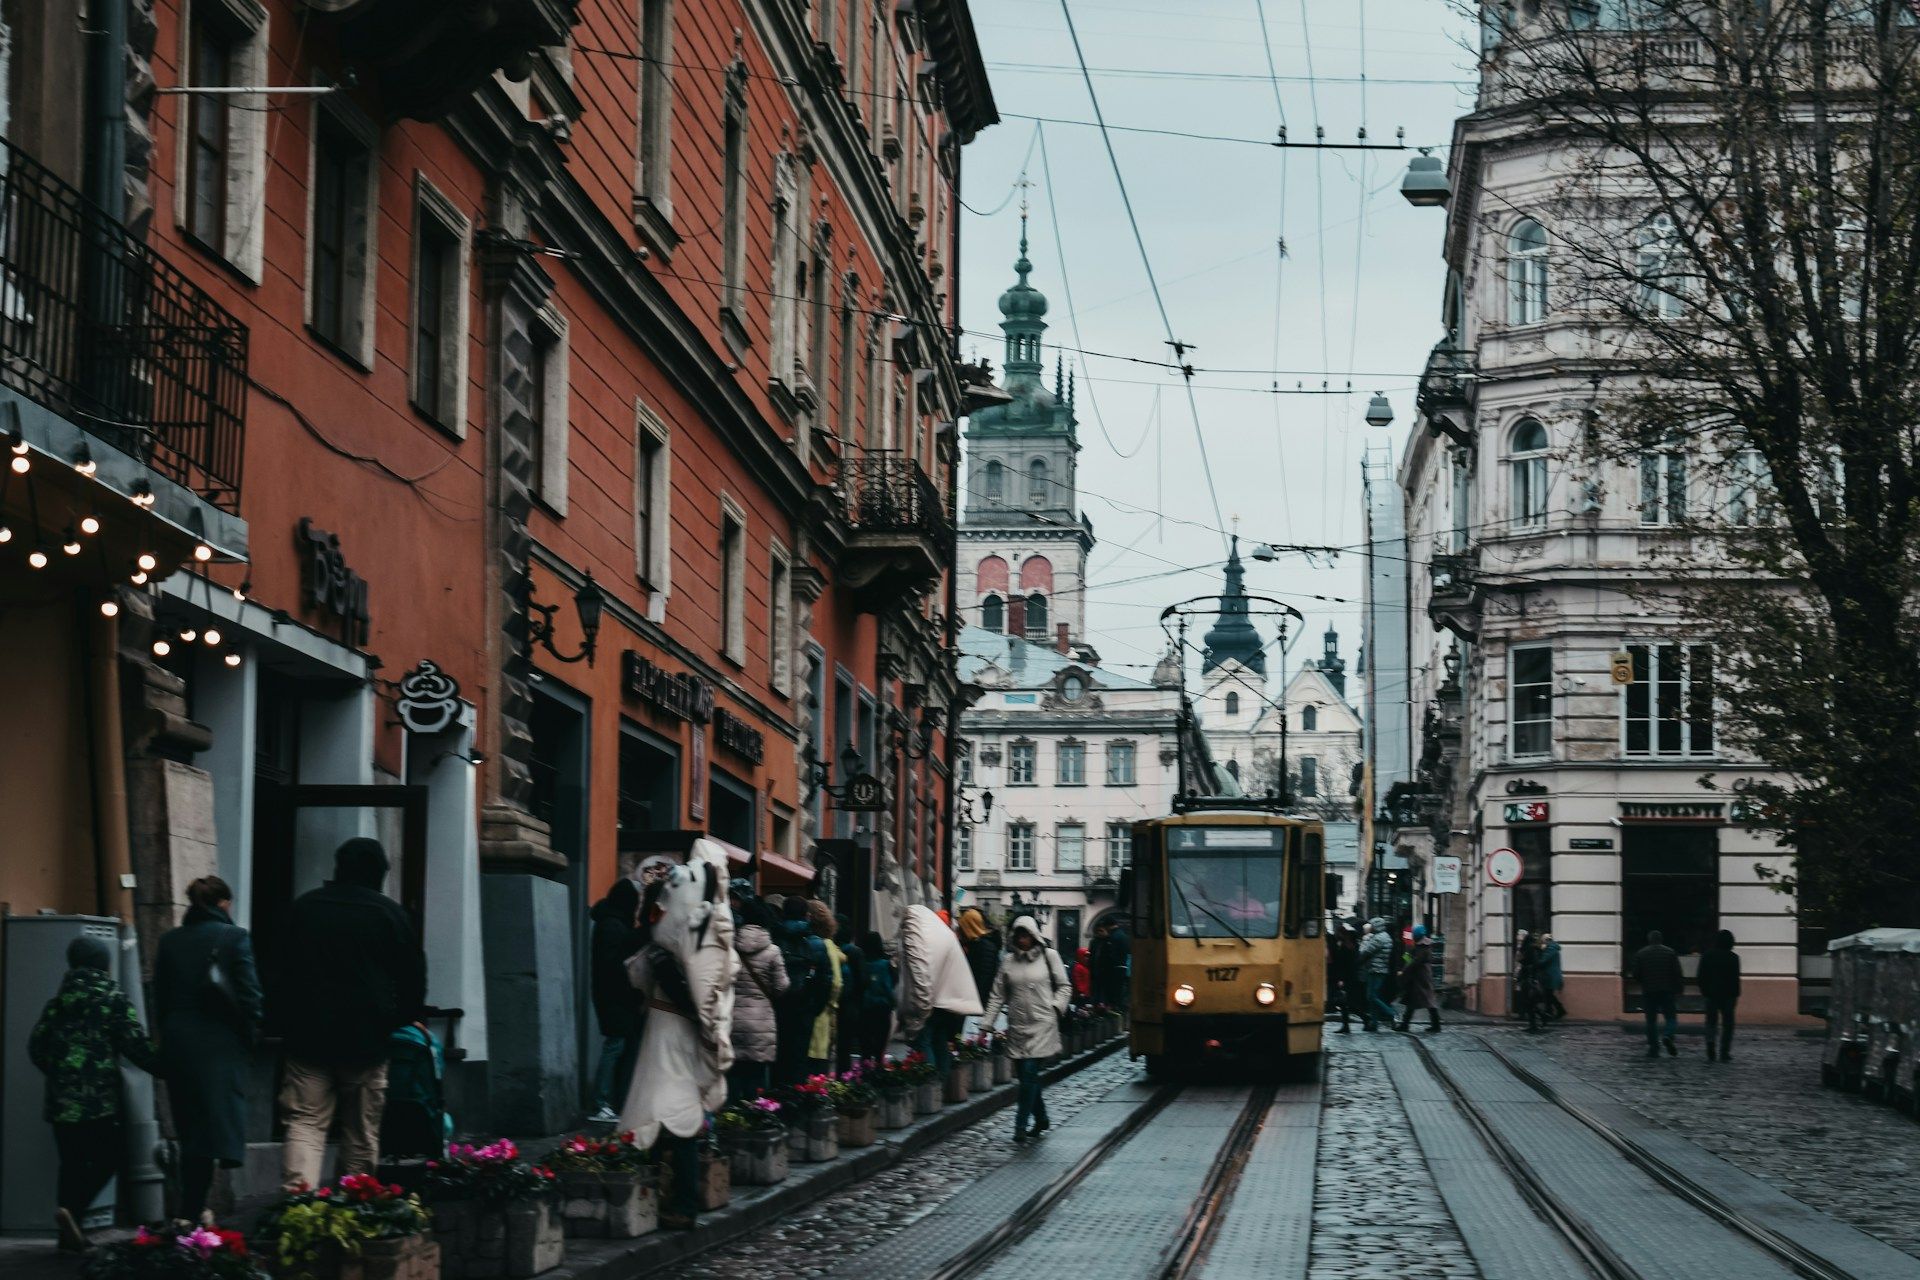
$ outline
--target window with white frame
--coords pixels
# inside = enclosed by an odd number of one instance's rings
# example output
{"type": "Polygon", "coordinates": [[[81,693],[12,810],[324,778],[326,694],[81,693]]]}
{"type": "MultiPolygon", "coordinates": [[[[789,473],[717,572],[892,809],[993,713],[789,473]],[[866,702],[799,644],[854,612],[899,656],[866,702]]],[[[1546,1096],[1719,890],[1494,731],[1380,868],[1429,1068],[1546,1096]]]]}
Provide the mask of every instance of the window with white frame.
{"type": "Polygon", "coordinates": [[[746,527],[744,515],[723,497],[719,543],[720,567],[719,600],[723,656],[736,665],[743,665],[745,660],[745,619],[746,527]]]}
{"type": "Polygon", "coordinates": [[[1750,527],[1773,522],[1774,514],[1771,473],[1760,450],[1748,448],[1737,451],[1731,459],[1728,491],[1727,518],[1730,525],[1750,527]]]}
{"type": "MultiPolygon", "coordinates": [[[[260,94],[187,94],[179,96],[182,112],[176,176],[176,220],[191,238],[228,262],[253,282],[261,280],[268,105],[260,94]]],[[[267,10],[253,0],[189,0],[183,7],[181,34],[182,84],[195,87],[255,86],[267,83],[267,10]]]]}
{"type": "Polygon", "coordinates": [[[1084,785],[1086,780],[1085,773],[1085,744],[1073,739],[1060,742],[1057,753],[1057,781],[1059,785],[1084,785]]]}
{"type": "Polygon", "coordinates": [[[1550,488],[1548,448],[1549,438],[1544,426],[1535,419],[1525,419],[1515,426],[1510,436],[1508,459],[1511,522],[1516,527],[1536,527],[1546,523],[1550,488]]]}
{"type": "Polygon", "coordinates": [[[637,31],[640,46],[638,66],[635,175],[635,221],[651,223],[656,236],[670,226],[672,215],[670,183],[674,0],[638,0],[637,31]]]}
{"type": "Polygon", "coordinates": [[[1472,534],[1472,492],[1473,471],[1469,452],[1464,449],[1451,450],[1450,466],[1451,494],[1450,510],[1451,524],[1447,548],[1454,553],[1464,553],[1470,548],[1472,534]]]}
{"type": "Polygon", "coordinates": [[[1298,790],[1301,797],[1310,798],[1317,797],[1319,793],[1318,768],[1318,759],[1312,756],[1303,756],[1300,763],[1298,778],[1298,790]]]}
{"type": "Polygon", "coordinates": [[[531,352],[527,367],[530,422],[529,439],[533,454],[531,472],[535,497],[556,514],[566,515],[569,471],[568,452],[570,414],[568,328],[565,317],[550,306],[535,314],[530,326],[531,352]]]}
{"type": "Polygon", "coordinates": [[[1511,756],[1518,758],[1548,756],[1552,747],[1552,696],[1553,662],[1551,648],[1544,646],[1512,648],[1509,653],[1509,719],[1511,756]]]}
{"type": "Polygon", "coordinates": [[[1665,319],[1676,318],[1684,312],[1690,288],[1684,249],[1679,231],[1670,215],[1663,212],[1655,215],[1642,224],[1636,235],[1636,261],[1637,305],[1644,314],[1665,319]]]}
{"type": "Polygon", "coordinates": [[[828,223],[815,227],[813,248],[808,269],[808,295],[811,305],[808,320],[807,378],[813,390],[816,404],[824,409],[828,402],[828,383],[830,375],[830,341],[833,335],[828,277],[830,264],[828,223]]]}
{"type": "Polygon", "coordinates": [[[890,444],[886,431],[886,402],[888,397],[882,353],[882,340],[877,328],[870,331],[866,348],[866,404],[862,425],[864,448],[869,451],[887,448],[890,444]]]}
{"type": "Polygon", "coordinates": [[[999,459],[987,461],[983,473],[983,496],[990,502],[998,503],[1003,499],[1005,487],[1005,467],[999,459]]]}
{"type": "Polygon", "coordinates": [[[364,368],[372,365],[374,271],[376,263],[376,130],[351,104],[325,99],[314,101],[308,194],[310,205],[307,263],[306,319],[314,335],[364,368]]]}
{"type": "Polygon", "coordinates": [[[1540,322],[1546,317],[1548,300],[1548,236],[1539,222],[1525,217],[1509,231],[1507,249],[1508,323],[1516,325],[1526,325],[1540,322]]]}
{"type": "Polygon", "coordinates": [[[771,294],[769,308],[768,378],[783,387],[794,383],[800,348],[799,335],[800,318],[807,310],[805,266],[801,249],[806,202],[799,166],[793,154],[784,150],[775,157],[771,219],[771,294]]]}
{"type": "Polygon", "coordinates": [[[1714,753],[1715,684],[1714,661],[1711,646],[1702,644],[1642,643],[1625,646],[1632,662],[1633,682],[1622,689],[1623,751],[1628,756],[1677,757],[1709,756],[1714,753]]]}
{"type": "Polygon", "coordinates": [[[1046,505],[1049,497],[1049,481],[1047,464],[1044,459],[1035,458],[1030,461],[1028,468],[1028,500],[1030,505],[1039,506],[1046,505]]]}
{"type": "Polygon", "coordinates": [[[748,158],[746,76],[744,64],[736,60],[727,75],[724,111],[722,158],[723,196],[722,225],[722,284],[721,305],[724,321],[731,320],[735,331],[731,341],[743,348],[745,343],[744,313],[747,233],[748,158]]]}
{"type": "Polygon", "coordinates": [[[1641,452],[1639,459],[1639,492],[1640,524],[1645,525],[1670,525],[1684,521],[1688,514],[1688,459],[1683,446],[1677,436],[1670,436],[1657,447],[1641,452]]]}
{"type": "Polygon", "coordinates": [[[1106,780],[1108,785],[1121,786],[1133,785],[1136,781],[1136,743],[1122,741],[1108,743],[1106,750],[1106,780]]]}
{"type": "Polygon", "coordinates": [[[1111,822],[1106,825],[1107,860],[1110,869],[1115,872],[1130,867],[1132,858],[1133,834],[1130,824],[1123,822],[1111,822]]]}
{"type": "Polygon", "coordinates": [[[1300,727],[1303,732],[1317,732],[1318,710],[1317,706],[1308,705],[1301,708],[1300,716],[1300,727]]]}
{"type": "Polygon", "coordinates": [[[1080,822],[1057,823],[1055,833],[1055,870],[1059,872],[1073,872],[1082,870],[1085,864],[1086,826],[1080,822]]]}
{"type": "Polygon", "coordinates": [[[636,402],[634,493],[634,536],[636,576],[651,588],[656,602],[663,602],[669,586],[670,472],[669,434],[664,423],[643,404],[636,402]]]}
{"type": "Polygon", "coordinates": [[[955,827],[955,866],[957,871],[969,872],[974,869],[973,854],[974,832],[970,825],[961,824],[955,827]]]}
{"type": "Polygon", "coordinates": [[[1009,743],[1007,784],[1011,786],[1035,786],[1037,755],[1037,744],[1030,742],[1009,743]]]}
{"type": "Polygon", "coordinates": [[[1032,872],[1035,865],[1035,825],[1029,822],[1010,822],[1007,829],[1007,870],[1012,871],[1032,872]]]}
{"type": "Polygon", "coordinates": [[[1826,523],[1836,523],[1844,517],[1845,480],[1844,459],[1838,445],[1829,445],[1824,447],[1814,446],[1808,450],[1808,456],[1816,461],[1807,480],[1807,488],[1816,516],[1826,523]]]}
{"type": "Polygon", "coordinates": [[[975,772],[973,756],[971,750],[963,750],[956,756],[955,773],[956,781],[962,785],[970,785],[974,782],[975,772]]]}
{"type": "Polygon", "coordinates": [[[468,332],[468,247],[472,223],[422,175],[416,175],[412,287],[412,402],[427,417],[459,438],[465,435],[468,332]]]}
{"type": "Polygon", "coordinates": [[[792,574],[790,559],[786,551],[776,543],[770,546],[769,601],[769,683],[775,691],[784,694],[791,692],[793,641],[791,619],[792,574]]]}
{"type": "Polygon", "coordinates": [[[1229,717],[1238,715],[1240,708],[1240,701],[1238,692],[1230,691],[1224,695],[1224,714],[1229,717]]]}

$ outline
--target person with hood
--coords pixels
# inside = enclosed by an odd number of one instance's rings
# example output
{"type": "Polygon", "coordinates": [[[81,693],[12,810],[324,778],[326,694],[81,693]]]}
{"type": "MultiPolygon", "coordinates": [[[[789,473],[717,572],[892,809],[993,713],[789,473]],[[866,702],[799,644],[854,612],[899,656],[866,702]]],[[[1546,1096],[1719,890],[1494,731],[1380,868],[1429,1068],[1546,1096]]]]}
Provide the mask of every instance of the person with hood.
{"type": "Polygon", "coordinates": [[[1092,998],[1093,976],[1090,960],[1091,950],[1086,946],[1077,949],[1074,963],[1071,972],[1071,982],[1074,994],[1074,1003],[1079,1004],[1089,1002],[1092,998]]]}
{"type": "Polygon", "coordinates": [[[778,1006],[790,988],[782,953],[773,940],[773,930],[779,926],[763,902],[752,896],[750,886],[744,892],[735,888],[734,947],[739,963],[735,980],[732,1031],[734,1063],[729,1075],[728,1101],[753,1098],[757,1092],[771,1087],[773,1065],[778,1053],[778,1006]]]}
{"type": "Polygon", "coordinates": [[[1015,1062],[1017,1079],[1015,1144],[1027,1141],[1029,1118],[1035,1136],[1051,1127],[1042,1091],[1041,1070],[1045,1060],[1061,1053],[1059,1019],[1069,1006],[1073,988],[1058,955],[1045,943],[1032,916],[1020,916],[1010,927],[1011,943],[996,976],[981,1023],[990,1030],[1003,1011],[1007,1019],[1005,1035],[1009,1053],[1015,1062]]]}
{"type": "Polygon", "coordinates": [[[1516,1011],[1525,1016],[1528,1033],[1541,1032],[1546,1010],[1541,962],[1541,947],[1537,937],[1523,930],[1517,934],[1516,963],[1514,986],[1516,1011]]]}
{"type": "Polygon", "coordinates": [[[336,849],[334,878],[293,902],[283,943],[284,965],[270,993],[269,1007],[284,1037],[285,1059],[279,1100],[286,1122],[283,1161],[284,1184],[288,1190],[319,1185],[328,1135],[340,1117],[339,1174],[373,1172],[385,1099],[389,1038],[394,1030],[420,1019],[426,996],[426,962],[414,922],[401,905],[381,892],[391,864],[378,840],[357,836],[336,849]]]}
{"type": "Polygon", "coordinates": [[[57,1154],[55,1223],[61,1249],[84,1253],[91,1245],[80,1224],[95,1198],[118,1171],[126,1149],[120,1059],[152,1073],[159,1069],[160,1059],[133,1006],[111,974],[115,954],[107,942],[97,936],[75,937],[66,948],[67,972],[30,1033],[27,1050],[30,1062],[46,1076],[42,1118],[52,1126],[57,1154]]]}
{"type": "Polygon", "coordinates": [[[624,1100],[638,1054],[643,1010],[626,976],[626,962],[643,944],[638,924],[642,892],[636,880],[621,875],[591,910],[590,969],[590,994],[603,1043],[596,1072],[596,1109],[589,1119],[595,1123],[610,1123],[617,1119],[617,1104],[624,1100]]]}
{"type": "Polygon", "coordinates": [[[983,1002],[989,997],[1000,962],[1002,943],[999,931],[990,927],[984,915],[979,909],[970,907],[962,911],[958,927],[967,964],[972,975],[979,998],[983,1002]]]}
{"type": "Polygon", "coordinates": [[[1714,946],[1702,956],[1697,973],[1697,982],[1705,1004],[1706,1055],[1709,1061],[1719,1060],[1724,1063],[1731,1061],[1731,1044],[1734,1031],[1735,1008],[1741,991],[1741,961],[1735,950],[1735,936],[1723,928],[1717,933],[1714,946]]]}
{"type": "Polygon", "coordinates": [[[777,1006],[777,1051],[772,1077],[774,1085],[782,1087],[801,1083],[808,1075],[808,1061],[817,1020],[831,1004],[835,986],[832,962],[824,941],[812,931],[807,899],[790,894],[781,900],[779,930],[774,934],[790,984],[777,1006]]]}
{"type": "Polygon", "coordinates": [[[865,971],[856,1037],[857,1053],[860,1058],[877,1061],[885,1055],[894,1023],[897,986],[894,967],[879,932],[870,930],[861,937],[859,946],[864,958],[865,971]]]}
{"type": "Polygon", "coordinates": [[[1329,996],[1336,1001],[1340,1016],[1339,1033],[1350,1033],[1350,1018],[1357,1010],[1367,1031],[1375,1030],[1372,1012],[1365,1001],[1361,979],[1358,945],[1352,930],[1343,925],[1336,927],[1330,939],[1328,966],[1329,996]]]}
{"type": "Polygon", "coordinates": [[[738,961],[733,944],[733,921],[725,897],[727,855],[720,846],[703,838],[695,841],[688,863],[671,868],[659,886],[658,909],[650,943],[628,961],[629,980],[648,1005],[638,1065],[619,1122],[640,1148],[655,1147],[669,1169],[669,1184],[663,1197],[660,1226],[670,1230],[691,1230],[696,1224],[699,1202],[699,1139],[710,1113],[724,1106],[728,1074],[733,1064],[732,1026],[738,961]]]}
{"type": "Polygon", "coordinates": [[[1677,953],[1665,945],[1662,931],[1652,930],[1646,935],[1647,943],[1633,955],[1628,973],[1641,987],[1648,1058],[1657,1058],[1662,1040],[1657,1034],[1657,1021],[1664,1015],[1664,1044],[1670,1056],[1678,1056],[1676,1041],[1678,1026],[1676,1000],[1684,984],[1684,976],[1677,953]]]}
{"type": "Polygon", "coordinates": [[[1405,958],[1401,972],[1399,996],[1404,1010],[1398,1030],[1409,1031],[1414,1011],[1425,1008],[1429,1016],[1428,1033],[1437,1033],[1441,1030],[1437,996],[1433,984],[1431,964],[1431,946],[1427,939],[1428,931],[1424,925],[1414,925],[1412,931],[1412,948],[1405,958]]]}
{"type": "Polygon", "coordinates": [[[931,910],[917,904],[905,908],[896,940],[899,955],[898,1016],[900,1038],[928,1055],[944,1080],[952,1061],[952,1041],[961,1031],[967,1017],[981,1014],[982,1005],[959,940],[952,929],[931,910]]]}
{"type": "Polygon", "coordinates": [[[810,898],[806,903],[810,932],[825,946],[831,971],[830,997],[814,1021],[807,1050],[807,1064],[810,1075],[831,1072],[835,1050],[834,1044],[838,1010],[842,993],[846,985],[846,955],[834,941],[839,925],[826,902],[810,898]]]}
{"type": "Polygon", "coordinates": [[[179,1154],[180,1198],[174,1217],[198,1224],[205,1209],[216,1165],[230,1169],[243,1166],[246,1155],[246,1092],[251,1073],[253,1044],[262,1013],[262,1000],[250,935],[231,921],[232,890],[222,878],[209,876],[192,881],[187,890],[189,906],[181,926],[164,934],[158,942],[152,984],[154,1023],[161,1049],[179,1154]]]}
{"type": "Polygon", "coordinates": [[[1552,1020],[1560,1020],[1566,1016],[1566,1009],[1558,995],[1565,985],[1560,945],[1550,933],[1542,934],[1542,941],[1540,965],[1541,988],[1546,1005],[1547,1016],[1552,1020]]]}
{"type": "Polygon", "coordinates": [[[1364,990],[1367,1030],[1374,1030],[1377,1023],[1392,1028],[1397,1020],[1393,1010],[1383,997],[1383,992],[1388,976],[1393,940],[1386,931],[1384,918],[1375,916],[1368,922],[1366,935],[1359,945],[1357,953],[1364,990]]]}
{"type": "Polygon", "coordinates": [[[860,1018],[868,972],[866,954],[862,946],[853,940],[851,920],[842,912],[835,915],[835,941],[844,956],[843,979],[836,1016],[834,1071],[843,1073],[850,1070],[859,1042],[860,1018]]]}
{"type": "Polygon", "coordinates": [[[1093,993],[1096,1001],[1124,1012],[1129,1002],[1130,937],[1115,916],[1109,915],[1095,925],[1095,941],[1092,948],[1093,993]]]}

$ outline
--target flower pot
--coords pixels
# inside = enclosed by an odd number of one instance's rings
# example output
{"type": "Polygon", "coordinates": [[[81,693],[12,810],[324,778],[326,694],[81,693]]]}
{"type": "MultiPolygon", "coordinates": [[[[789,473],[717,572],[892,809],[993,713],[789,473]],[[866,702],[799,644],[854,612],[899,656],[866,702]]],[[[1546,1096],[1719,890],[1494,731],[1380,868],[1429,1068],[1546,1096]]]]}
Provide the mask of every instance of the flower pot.
{"type": "Polygon", "coordinates": [[[564,1171],[559,1174],[560,1203],[564,1232],[568,1237],[585,1238],[604,1238],[607,1233],[607,1203],[602,1175],[596,1172],[564,1171]]]}
{"type": "Polygon", "coordinates": [[[971,1071],[969,1064],[956,1061],[949,1070],[944,1080],[943,1092],[944,1102],[948,1105],[955,1105],[968,1102],[970,1094],[971,1071]]]}
{"type": "Polygon", "coordinates": [[[911,1090],[913,1097],[912,1105],[915,1115],[925,1115],[937,1113],[942,1107],[942,1087],[939,1079],[917,1083],[911,1090]]]}
{"type": "Polygon", "coordinates": [[[882,1130],[896,1130],[908,1127],[912,1122],[914,1114],[913,1092],[910,1088],[897,1087],[880,1090],[880,1096],[878,1128],[882,1130]]]}
{"type": "Polygon", "coordinates": [[[995,1053],[991,1060],[991,1074],[992,1082],[995,1086],[1010,1083],[1014,1080],[1015,1069],[1013,1060],[1009,1054],[1003,1051],[995,1053]]]}
{"type": "Polygon", "coordinates": [[[852,1149],[872,1145],[877,1139],[877,1107],[869,1106],[840,1112],[838,1118],[840,1147],[852,1149]]]}
{"type": "Polygon", "coordinates": [[[658,1228],[658,1169],[650,1168],[639,1171],[602,1174],[606,1208],[606,1234],[611,1239],[632,1239],[651,1233],[658,1228]]]}
{"type": "Polygon", "coordinates": [[[547,1198],[513,1200],[503,1208],[506,1231],[504,1275],[512,1280],[523,1280],[557,1267],[564,1258],[565,1236],[557,1203],[547,1198]]]}
{"type": "Polygon", "coordinates": [[[983,1093],[992,1088],[994,1083],[992,1059],[985,1057],[979,1057],[965,1064],[969,1077],[969,1088],[972,1093],[983,1093]]]}
{"type": "Polygon", "coordinates": [[[730,1202],[730,1158],[707,1149],[702,1149],[700,1167],[699,1207],[702,1212],[711,1212],[723,1208],[730,1202]]]}
{"type": "Polygon", "coordinates": [[[828,1162],[837,1158],[839,1154],[839,1128],[837,1112],[830,1107],[822,1107],[807,1115],[801,1129],[805,1137],[803,1159],[810,1163],[828,1162]]]}
{"type": "Polygon", "coordinates": [[[775,1185],[789,1176],[791,1156],[786,1130],[774,1129],[737,1131],[725,1138],[724,1146],[728,1156],[730,1184],[748,1185],[775,1185]]]}
{"type": "Polygon", "coordinates": [[[440,1247],[430,1236],[417,1235],[385,1238],[363,1241],[358,1255],[349,1255],[332,1241],[321,1241],[320,1256],[310,1262],[274,1267],[276,1274],[287,1276],[311,1276],[313,1280],[440,1280],[442,1272],[440,1247]]]}
{"type": "Polygon", "coordinates": [[[795,1162],[804,1162],[806,1150],[806,1129],[804,1116],[798,1116],[787,1126],[786,1135],[790,1161],[795,1162]]]}

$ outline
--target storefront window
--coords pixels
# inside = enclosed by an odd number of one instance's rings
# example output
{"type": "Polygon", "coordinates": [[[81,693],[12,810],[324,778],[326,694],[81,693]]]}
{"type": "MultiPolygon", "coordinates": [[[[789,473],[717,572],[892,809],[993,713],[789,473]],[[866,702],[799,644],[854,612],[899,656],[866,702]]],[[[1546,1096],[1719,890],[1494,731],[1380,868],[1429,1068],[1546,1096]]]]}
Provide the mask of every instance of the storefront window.
{"type": "MultiPolygon", "coordinates": [[[[1624,958],[1630,958],[1646,941],[1648,931],[1659,929],[1666,943],[1682,956],[1683,967],[1689,975],[1718,926],[1718,829],[1713,827],[1641,825],[1627,824],[1622,826],[1622,921],[1624,958]]],[[[1639,1009],[1637,988],[1629,984],[1627,1010],[1639,1009]]]]}
{"type": "Polygon", "coordinates": [[[1516,938],[1520,929],[1532,934],[1552,931],[1552,889],[1550,835],[1549,828],[1543,828],[1509,830],[1509,844],[1522,859],[1522,880],[1512,890],[1513,925],[1516,938]]]}
{"type": "Polygon", "coordinates": [[[710,835],[744,850],[752,850],[755,845],[755,794],[750,785],[717,768],[712,770],[708,800],[708,831],[710,835]]]}

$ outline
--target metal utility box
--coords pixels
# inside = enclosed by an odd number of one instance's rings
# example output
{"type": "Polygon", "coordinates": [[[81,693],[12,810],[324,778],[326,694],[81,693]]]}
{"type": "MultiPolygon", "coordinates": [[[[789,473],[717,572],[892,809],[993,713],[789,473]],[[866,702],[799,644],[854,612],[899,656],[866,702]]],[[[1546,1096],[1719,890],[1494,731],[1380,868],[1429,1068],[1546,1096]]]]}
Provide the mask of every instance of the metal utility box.
{"type": "Polygon", "coordinates": [[[1827,1084],[1851,1090],[1865,1088],[1880,1096],[1895,1100],[1911,1095],[1914,1078],[1914,1022],[1920,1003],[1920,929],[1877,928],[1829,941],[1828,948],[1834,965],[1827,1048],[1823,1060],[1823,1079],[1827,1084]]]}
{"type": "MultiPolygon", "coordinates": [[[[28,1058],[28,1040],[47,1002],[57,993],[66,967],[66,948],[77,936],[92,935],[107,943],[119,959],[121,922],[109,917],[37,915],[4,917],[0,924],[0,946],[4,946],[4,967],[0,984],[0,1232],[51,1231],[55,1207],[55,1172],[58,1162],[51,1128],[42,1118],[45,1079],[28,1058]]],[[[95,1202],[82,1225],[90,1229],[112,1225],[118,1183],[110,1183],[95,1202]]]]}

